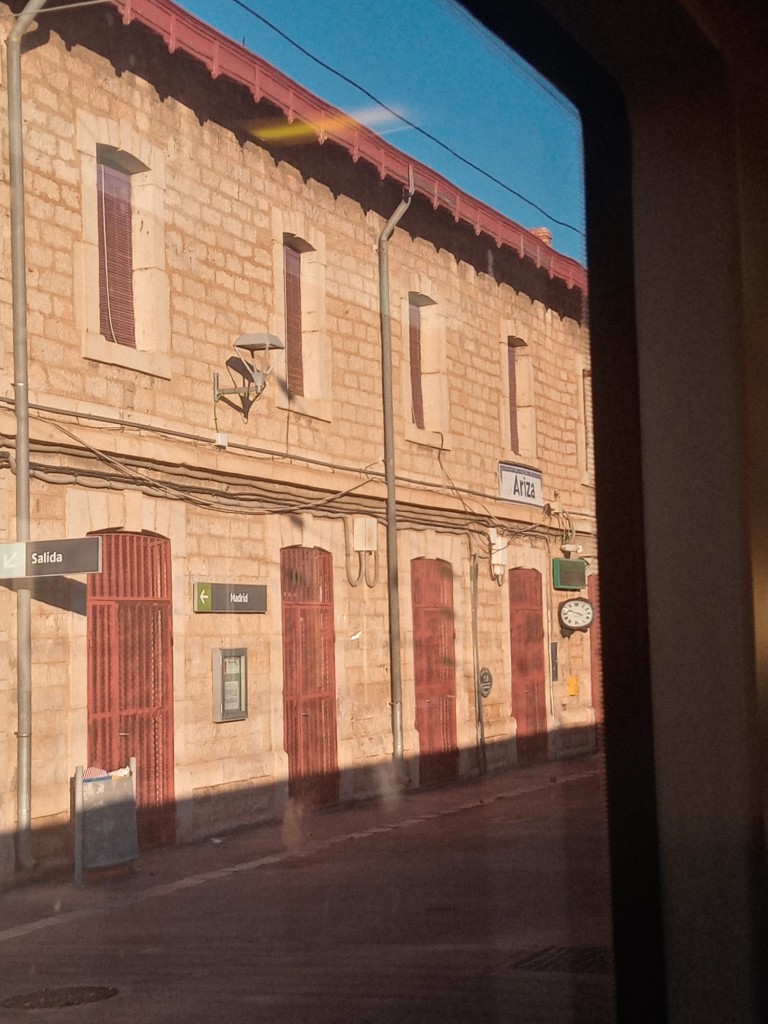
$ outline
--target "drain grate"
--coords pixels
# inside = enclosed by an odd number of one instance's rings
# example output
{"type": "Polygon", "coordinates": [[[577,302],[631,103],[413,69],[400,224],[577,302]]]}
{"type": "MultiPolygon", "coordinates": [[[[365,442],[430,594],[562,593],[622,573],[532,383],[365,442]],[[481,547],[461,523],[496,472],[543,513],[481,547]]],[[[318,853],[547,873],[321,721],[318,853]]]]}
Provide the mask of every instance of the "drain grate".
{"type": "Polygon", "coordinates": [[[0,1002],[0,1007],[10,1009],[38,1009],[59,1008],[79,1005],[108,999],[116,995],[118,990],[114,988],[102,986],[70,986],[62,988],[44,989],[36,992],[10,997],[0,1002]]]}
{"type": "Polygon", "coordinates": [[[560,972],[567,973],[611,973],[613,969],[612,958],[609,950],[604,947],[561,947],[551,946],[537,950],[529,951],[513,962],[512,967],[519,970],[560,972]]]}

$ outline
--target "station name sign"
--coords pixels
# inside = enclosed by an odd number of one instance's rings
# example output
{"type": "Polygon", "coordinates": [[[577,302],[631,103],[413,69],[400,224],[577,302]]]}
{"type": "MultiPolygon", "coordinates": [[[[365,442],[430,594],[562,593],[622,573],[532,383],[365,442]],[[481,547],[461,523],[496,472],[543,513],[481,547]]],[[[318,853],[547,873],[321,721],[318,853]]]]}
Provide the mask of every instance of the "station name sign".
{"type": "Polygon", "coordinates": [[[102,546],[101,536],[56,540],[19,542],[0,545],[0,579],[96,573],[101,572],[102,546]]]}
{"type": "Polygon", "coordinates": [[[267,585],[241,584],[228,584],[208,582],[200,582],[193,585],[193,610],[197,613],[228,613],[232,614],[265,613],[267,609],[267,585]]]}
{"type": "Polygon", "coordinates": [[[499,495],[502,499],[521,503],[542,508],[544,504],[542,492],[542,474],[538,471],[508,463],[499,463],[499,495]]]}

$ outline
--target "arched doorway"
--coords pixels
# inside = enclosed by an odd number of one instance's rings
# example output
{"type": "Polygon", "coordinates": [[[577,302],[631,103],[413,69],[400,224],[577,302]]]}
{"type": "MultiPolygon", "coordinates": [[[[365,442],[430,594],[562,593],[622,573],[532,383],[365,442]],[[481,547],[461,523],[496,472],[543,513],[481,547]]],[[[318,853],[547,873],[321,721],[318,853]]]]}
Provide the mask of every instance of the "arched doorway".
{"type": "Polygon", "coordinates": [[[456,718],[455,675],[455,638],[453,596],[453,572],[450,563],[437,559],[420,558],[411,561],[415,709],[415,726],[419,736],[419,778],[422,785],[453,779],[458,775],[458,752],[456,718]]]}
{"type": "Polygon", "coordinates": [[[516,568],[509,572],[509,587],[512,713],[517,719],[517,764],[530,764],[547,760],[548,746],[545,687],[544,636],[541,575],[536,569],[516,568]]]}
{"type": "Polygon", "coordinates": [[[170,541],[154,534],[121,532],[102,532],[102,573],[89,575],[87,584],[88,688],[88,763],[110,770],[126,765],[131,755],[137,758],[137,804],[139,845],[144,848],[172,843],[175,837],[171,569],[170,541]]]}
{"type": "Polygon", "coordinates": [[[597,745],[598,750],[602,750],[604,745],[604,718],[601,623],[599,595],[599,583],[597,575],[592,575],[587,578],[588,596],[593,605],[595,613],[589,636],[591,684],[592,690],[592,703],[595,713],[597,745]]]}
{"type": "Polygon", "coordinates": [[[289,794],[309,804],[324,804],[338,800],[338,776],[332,570],[331,554],[321,549],[296,546],[281,550],[281,586],[283,641],[284,742],[289,761],[289,794]]]}

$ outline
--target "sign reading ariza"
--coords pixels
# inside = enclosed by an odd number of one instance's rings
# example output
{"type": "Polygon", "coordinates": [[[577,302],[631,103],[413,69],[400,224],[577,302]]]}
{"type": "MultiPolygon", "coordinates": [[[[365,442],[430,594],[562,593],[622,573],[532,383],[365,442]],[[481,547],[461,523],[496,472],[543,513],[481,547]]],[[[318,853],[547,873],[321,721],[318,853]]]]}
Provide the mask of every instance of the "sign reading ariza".
{"type": "Polygon", "coordinates": [[[542,508],[544,504],[542,493],[542,475],[540,471],[527,467],[501,462],[499,466],[499,496],[503,499],[542,508]]]}
{"type": "Polygon", "coordinates": [[[228,613],[233,614],[256,613],[265,613],[267,609],[266,594],[266,585],[225,584],[208,582],[194,583],[193,594],[193,608],[195,613],[228,613]]]}

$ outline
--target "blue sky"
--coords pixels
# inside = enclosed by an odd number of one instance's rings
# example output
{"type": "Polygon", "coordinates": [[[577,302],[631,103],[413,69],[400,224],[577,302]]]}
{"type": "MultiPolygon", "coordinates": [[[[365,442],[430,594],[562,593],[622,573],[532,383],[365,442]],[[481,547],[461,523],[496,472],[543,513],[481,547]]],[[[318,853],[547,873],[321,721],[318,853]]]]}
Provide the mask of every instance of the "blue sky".
{"type": "Polygon", "coordinates": [[[181,0],[180,5],[281,69],[306,88],[366,124],[398,148],[435,169],[466,191],[528,228],[543,225],[552,229],[554,248],[585,263],[582,146],[581,123],[576,109],[538,74],[449,0],[181,0]],[[440,141],[442,147],[401,122],[360,91],[300,51],[289,39],[440,141]],[[507,186],[498,185],[445,150],[450,148],[507,186]]]}

